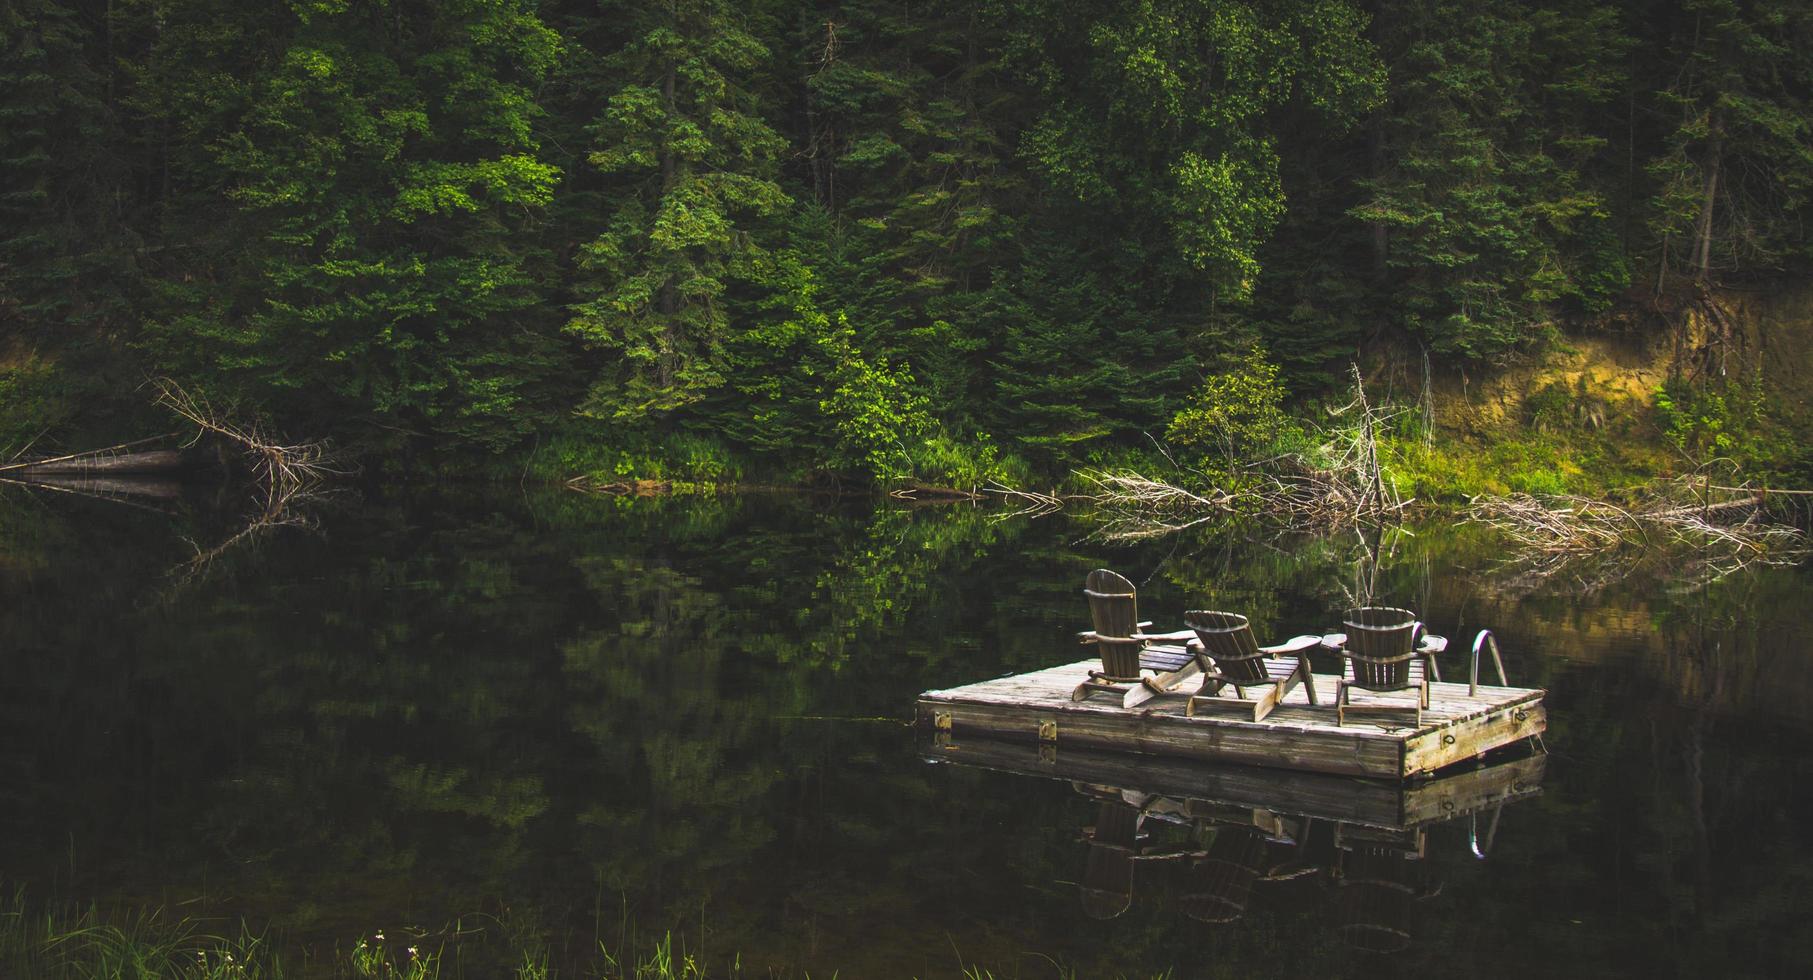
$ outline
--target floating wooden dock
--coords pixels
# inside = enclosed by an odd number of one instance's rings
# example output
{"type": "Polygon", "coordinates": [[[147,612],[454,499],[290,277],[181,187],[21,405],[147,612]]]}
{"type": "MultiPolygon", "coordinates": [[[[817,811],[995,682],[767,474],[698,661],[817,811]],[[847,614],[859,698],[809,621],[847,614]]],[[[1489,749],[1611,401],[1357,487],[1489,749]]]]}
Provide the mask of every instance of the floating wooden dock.
{"type": "Polygon", "coordinates": [[[924,747],[925,760],[1118,790],[1133,797],[1145,809],[1186,816],[1217,813],[1214,808],[1249,809],[1401,832],[1450,821],[1540,794],[1547,757],[1538,751],[1477,768],[1462,767],[1427,780],[1392,782],[1301,771],[1287,771],[1084,749],[1068,749],[979,737],[936,737],[924,747]],[[1155,797],[1173,802],[1155,804],[1155,797]]]}
{"type": "MultiPolygon", "coordinates": [[[[1185,716],[1185,696],[1161,696],[1130,710],[1109,693],[1074,702],[1071,693],[1099,662],[1089,660],[920,695],[917,722],[928,729],[1082,748],[1393,780],[1425,775],[1546,731],[1543,690],[1481,685],[1472,696],[1466,684],[1431,682],[1430,703],[1417,726],[1407,713],[1352,715],[1345,726],[1337,726],[1334,706],[1336,675],[1312,675],[1320,705],[1311,705],[1301,685],[1261,722],[1243,718],[1232,693],[1225,696],[1229,711],[1199,709],[1195,717],[1185,716]]],[[[1355,690],[1351,700],[1354,705],[1412,704],[1413,693],[1372,694],[1355,690]]]]}

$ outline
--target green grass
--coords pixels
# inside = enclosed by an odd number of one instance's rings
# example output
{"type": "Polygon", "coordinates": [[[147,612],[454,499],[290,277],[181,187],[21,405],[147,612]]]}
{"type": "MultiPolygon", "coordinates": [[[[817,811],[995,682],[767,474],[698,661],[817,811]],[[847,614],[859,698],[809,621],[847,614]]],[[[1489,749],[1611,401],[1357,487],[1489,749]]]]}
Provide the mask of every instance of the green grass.
{"type": "MultiPolygon", "coordinates": [[[[512,950],[481,950],[488,960],[513,964],[505,974],[473,973],[453,965],[458,951],[434,938],[388,937],[377,929],[334,951],[329,962],[304,965],[284,958],[273,940],[241,926],[237,937],[212,934],[193,918],[173,918],[160,909],[107,914],[95,906],[33,908],[19,888],[0,901],[0,977],[40,980],[281,980],[287,976],[329,976],[359,980],[427,980],[482,975],[506,975],[518,980],[704,980],[709,976],[741,976],[740,958],[732,959],[727,973],[714,974],[669,931],[638,954],[612,949],[601,940],[591,966],[578,973],[554,970],[547,949],[534,942],[512,950]]],[[[470,936],[472,931],[455,926],[441,935],[451,937],[470,936]]],[[[519,946],[507,938],[503,945],[519,946]]]]}
{"type": "Polygon", "coordinates": [[[22,890],[0,902],[0,975],[61,980],[68,978],[123,980],[262,980],[283,977],[282,963],[261,937],[242,930],[236,938],[203,933],[192,919],[169,919],[161,910],[137,911],[120,917],[104,917],[96,908],[35,910],[27,906],[22,890]]]}
{"type": "Polygon", "coordinates": [[[1499,432],[1478,441],[1449,436],[1426,443],[1419,438],[1388,434],[1380,440],[1380,460],[1385,472],[1403,496],[1429,505],[1460,504],[1473,496],[1518,493],[1541,495],[1568,494],[1603,499],[1616,499],[1626,490],[1667,474],[1675,463],[1663,447],[1595,432],[1544,432],[1520,427],[1499,432]]]}

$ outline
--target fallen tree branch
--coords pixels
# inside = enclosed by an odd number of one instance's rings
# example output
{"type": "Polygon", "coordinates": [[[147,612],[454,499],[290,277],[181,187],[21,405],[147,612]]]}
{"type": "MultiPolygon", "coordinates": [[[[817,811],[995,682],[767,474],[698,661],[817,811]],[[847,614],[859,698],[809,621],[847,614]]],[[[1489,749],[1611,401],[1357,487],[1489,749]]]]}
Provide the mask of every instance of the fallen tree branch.
{"type": "Polygon", "coordinates": [[[316,484],[329,476],[345,473],[335,466],[326,443],[318,441],[287,444],[277,442],[253,427],[244,427],[228,421],[203,398],[192,395],[171,379],[162,378],[152,381],[159,393],[157,403],[194,425],[198,431],[190,446],[204,434],[212,434],[239,447],[253,475],[273,494],[287,495],[316,484]]]}
{"type": "Polygon", "coordinates": [[[92,449],[50,458],[16,462],[0,465],[0,472],[28,471],[37,468],[45,468],[60,464],[74,463],[89,460],[99,460],[109,458],[125,450],[153,443],[176,438],[180,433],[172,432],[111,446],[92,449]]]}
{"type": "Polygon", "coordinates": [[[1747,567],[1796,564],[1813,552],[1807,533],[1800,528],[1757,518],[1765,502],[1754,488],[1730,487],[1723,489],[1745,495],[1731,500],[1682,503],[1683,494],[1701,494],[1707,485],[1689,479],[1644,488],[1635,495],[1642,503],[1633,509],[1579,497],[1516,495],[1474,498],[1465,517],[1469,522],[1492,527],[1515,546],[1502,567],[1528,588],[1565,573],[1570,576],[1576,590],[1589,591],[1619,579],[1651,556],[1666,556],[1677,568],[1703,579],[1719,578],[1747,567]]]}

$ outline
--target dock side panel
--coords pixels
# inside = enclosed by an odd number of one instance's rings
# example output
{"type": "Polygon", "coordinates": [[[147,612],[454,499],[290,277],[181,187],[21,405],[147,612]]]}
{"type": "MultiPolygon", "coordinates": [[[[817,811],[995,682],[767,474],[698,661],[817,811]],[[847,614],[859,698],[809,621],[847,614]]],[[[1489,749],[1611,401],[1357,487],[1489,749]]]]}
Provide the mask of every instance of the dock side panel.
{"type": "Polygon", "coordinates": [[[918,701],[918,715],[921,726],[1023,741],[1054,741],[1057,745],[1358,776],[1379,779],[1400,779],[1406,774],[1404,744],[1402,739],[1366,737],[1350,729],[1324,732],[1199,719],[1189,720],[1161,713],[1066,711],[1060,707],[968,702],[931,696],[918,701]]]}

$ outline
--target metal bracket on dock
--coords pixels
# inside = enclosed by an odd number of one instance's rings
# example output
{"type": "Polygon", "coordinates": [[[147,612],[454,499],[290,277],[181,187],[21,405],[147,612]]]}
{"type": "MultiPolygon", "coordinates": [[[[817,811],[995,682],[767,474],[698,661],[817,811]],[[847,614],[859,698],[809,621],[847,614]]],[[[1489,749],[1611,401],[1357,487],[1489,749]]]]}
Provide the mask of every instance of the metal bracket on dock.
{"type": "Polygon", "coordinates": [[[1042,742],[1055,743],[1058,739],[1058,729],[1057,722],[1055,718],[1040,720],[1038,724],[1038,739],[1042,742]]]}
{"type": "Polygon", "coordinates": [[[935,711],[933,717],[933,726],[935,731],[944,732],[950,732],[952,729],[952,715],[950,711],[935,711]]]}

